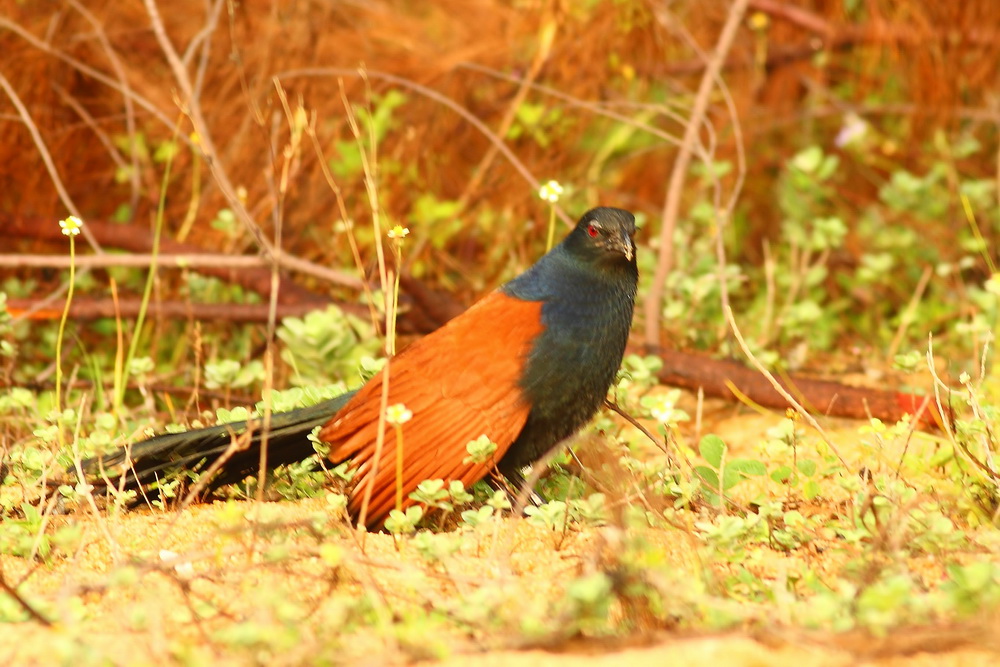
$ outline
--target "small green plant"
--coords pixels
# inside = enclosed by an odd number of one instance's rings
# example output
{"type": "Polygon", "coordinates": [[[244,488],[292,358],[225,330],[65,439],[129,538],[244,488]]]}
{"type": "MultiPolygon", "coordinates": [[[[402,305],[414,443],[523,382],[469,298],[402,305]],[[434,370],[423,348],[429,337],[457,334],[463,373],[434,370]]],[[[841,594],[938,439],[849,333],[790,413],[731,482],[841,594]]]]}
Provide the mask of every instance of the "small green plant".
{"type": "Polygon", "coordinates": [[[491,460],[497,449],[497,444],[489,439],[485,434],[475,440],[471,441],[465,446],[469,456],[464,457],[463,463],[485,463],[491,460]]]}
{"type": "MultiPolygon", "coordinates": [[[[63,340],[67,321],[76,283],[75,243],[75,237],[79,234],[84,222],[77,217],[72,215],[59,222],[63,234],[69,238],[70,248],[70,266],[67,293],[56,340],[55,353],[55,410],[62,411],[62,386],[63,382],[62,355],[63,340]]],[[[59,435],[60,443],[63,444],[64,434],[60,424],[59,435]]]]}
{"type": "Polygon", "coordinates": [[[524,512],[530,522],[541,527],[554,531],[561,531],[565,529],[569,522],[569,515],[567,509],[567,502],[560,500],[552,500],[540,505],[530,505],[525,508],[524,512]]]}
{"type": "Polygon", "coordinates": [[[404,404],[400,403],[389,406],[386,410],[385,422],[394,428],[396,440],[395,444],[396,460],[396,509],[401,511],[403,500],[403,476],[404,448],[403,425],[411,419],[413,415],[404,404]]]}
{"type": "Polygon", "coordinates": [[[364,359],[373,357],[379,353],[381,345],[370,322],[345,313],[334,305],[324,310],[310,312],[302,318],[292,317],[284,318],[276,333],[284,345],[280,356],[296,370],[291,381],[300,386],[329,385],[341,380],[355,378],[364,359]]]}
{"type": "Polygon", "coordinates": [[[558,107],[537,103],[522,103],[517,109],[515,115],[515,122],[511,124],[510,128],[507,134],[507,139],[514,141],[527,136],[544,149],[552,140],[554,134],[558,134],[565,126],[565,121],[562,110],[558,107]]]}
{"type": "Polygon", "coordinates": [[[400,535],[411,534],[415,532],[417,527],[424,515],[424,510],[422,506],[418,505],[412,505],[404,511],[395,509],[391,510],[388,517],[385,522],[385,529],[394,535],[400,535]]]}
{"type": "Polygon", "coordinates": [[[8,554],[28,559],[37,557],[46,562],[56,553],[70,553],[77,548],[83,537],[83,527],[74,524],[62,525],[54,529],[49,525],[49,517],[45,516],[39,508],[25,501],[19,507],[21,518],[5,518],[0,524],[0,554],[8,554]]]}
{"type": "MultiPolygon", "coordinates": [[[[361,130],[359,139],[352,138],[334,141],[334,145],[337,155],[329,161],[329,166],[334,175],[341,179],[357,178],[364,174],[364,161],[362,157],[362,151],[370,152],[373,142],[376,146],[382,143],[399,121],[394,117],[396,110],[407,102],[407,96],[397,90],[390,90],[381,95],[371,94],[371,109],[361,105],[352,105],[353,114],[357,119],[361,130]]],[[[383,162],[379,166],[384,170],[390,171],[400,168],[383,162]]]]}
{"type": "Polygon", "coordinates": [[[727,460],[728,447],[722,439],[715,435],[710,434],[703,437],[699,444],[699,451],[707,465],[694,466],[694,471],[701,483],[702,492],[708,502],[717,507],[723,507],[727,492],[749,477],[766,475],[767,470],[763,463],[757,460],[738,458],[727,460]]]}

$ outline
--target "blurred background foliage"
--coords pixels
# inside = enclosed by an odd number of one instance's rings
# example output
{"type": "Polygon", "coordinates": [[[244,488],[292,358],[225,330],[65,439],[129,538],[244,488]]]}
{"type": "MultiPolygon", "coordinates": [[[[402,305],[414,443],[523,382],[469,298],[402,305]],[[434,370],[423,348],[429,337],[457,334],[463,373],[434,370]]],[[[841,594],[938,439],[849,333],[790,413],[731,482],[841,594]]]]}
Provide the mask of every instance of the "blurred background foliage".
{"type": "MultiPolygon", "coordinates": [[[[268,239],[281,221],[281,246],[292,255],[328,266],[357,271],[337,190],[356,234],[365,273],[371,277],[376,257],[362,151],[376,154],[375,182],[384,231],[399,223],[410,228],[404,259],[406,271],[425,285],[450,291],[464,304],[526,266],[544,250],[549,208],[537,196],[537,183],[556,178],[567,190],[558,205],[572,218],[596,203],[628,208],[640,215],[644,295],[656,261],[666,186],[694,95],[731,3],[714,0],[590,0],[295,2],[256,0],[239,3],[176,0],[157,9],[179,59],[172,63],[157,41],[147,1],[36,2],[3,0],[0,35],[5,93],[0,100],[0,227],[22,219],[57,221],[67,213],[36,146],[43,140],[64,187],[85,218],[148,231],[161,195],[165,195],[164,237],[235,255],[258,250],[217,181],[220,170],[268,239]],[[184,69],[210,137],[194,134],[177,69],[184,69]],[[201,154],[208,138],[217,152],[214,165],[201,154]],[[363,135],[357,140],[349,125],[353,114],[363,135]],[[495,147],[498,137],[520,164],[495,147]]],[[[837,346],[885,359],[925,344],[928,330],[971,350],[991,337],[996,317],[1000,98],[1000,10],[994,0],[943,3],[929,0],[751,0],[712,96],[702,138],[714,150],[694,163],[686,183],[664,304],[663,339],[671,345],[727,351],[715,247],[718,198],[739,195],[724,234],[730,295],[756,349],[778,349],[793,367],[837,346]]],[[[186,271],[160,271],[155,299],[254,301],[242,288],[186,271]]],[[[66,278],[60,270],[0,269],[1,289],[11,297],[45,296],[66,278]]],[[[141,291],[143,271],[98,270],[83,278],[78,294],[108,297],[110,274],[126,293],[141,291]]],[[[66,253],[63,240],[0,234],[0,252],[66,253]]],[[[299,285],[346,302],[362,303],[366,295],[296,274],[299,285]]],[[[237,356],[254,354],[259,334],[232,334],[237,356]]],[[[111,336],[114,327],[105,321],[78,332],[83,337],[111,336]]],[[[158,353],[154,336],[152,357],[188,354],[171,344],[158,353]]]]}

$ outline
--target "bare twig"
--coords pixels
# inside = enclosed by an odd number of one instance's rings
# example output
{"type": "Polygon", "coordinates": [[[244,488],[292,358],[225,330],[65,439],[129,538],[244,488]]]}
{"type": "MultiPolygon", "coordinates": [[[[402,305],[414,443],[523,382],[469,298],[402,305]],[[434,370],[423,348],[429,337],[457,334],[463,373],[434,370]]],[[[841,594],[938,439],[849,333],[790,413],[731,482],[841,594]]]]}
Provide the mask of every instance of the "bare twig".
{"type": "MultiPolygon", "coordinates": [[[[393,298],[383,245],[383,232],[381,225],[377,172],[378,168],[377,153],[377,143],[373,127],[369,123],[366,149],[364,138],[343,84],[343,79],[338,79],[341,99],[347,119],[358,149],[364,175],[364,182],[370,210],[381,288],[386,300],[385,354],[386,358],[381,374],[381,388],[378,427],[373,458],[366,475],[365,487],[358,515],[357,528],[362,531],[366,525],[368,508],[381,463],[385,437],[386,419],[391,373],[391,365],[395,342],[392,337],[391,319],[394,315],[396,306],[391,300],[393,298]]],[[[368,73],[362,70],[357,73],[368,86],[368,73]]]]}
{"type": "MultiPolygon", "coordinates": [[[[185,301],[154,301],[148,303],[147,310],[153,317],[202,321],[251,322],[267,322],[269,305],[265,303],[258,304],[240,303],[193,303],[185,301]]],[[[122,317],[131,318],[136,316],[142,304],[137,298],[120,301],[117,310],[113,299],[74,298],[69,313],[76,322],[116,317],[116,313],[122,317]]],[[[28,299],[8,299],[8,309],[17,320],[23,317],[30,319],[47,320],[58,318],[61,313],[61,309],[35,308],[36,301],[28,299]]],[[[280,319],[287,317],[299,317],[337,302],[319,300],[314,302],[278,304],[275,315],[280,319]]],[[[362,305],[350,303],[335,304],[344,311],[362,317],[366,312],[362,305]]]]}
{"type": "MultiPolygon", "coordinates": [[[[518,111],[526,99],[531,86],[540,73],[543,66],[549,58],[559,24],[557,17],[552,15],[552,4],[546,3],[548,17],[543,20],[537,41],[538,47],[526,75],[519,84],[518,89],[506,109],[498,125],[497,136],[502,137],[507,136],[518,111]]],[[[493,143],[473,170],[472,175],[459,199],[464,207],[478,188],[496,157],[498,152],[499,143],[493,143]]]]}
{"type": "MultiPolygon", "coordinates": [[[[408,79],[381,71],[365,70],[364,75],[370,79],[385,81],[416,92],[440,104],[453,111],[468,122],[485,136],[509,162],[528,184],[533,193],[539,189],[541,183],[495,132],[467,109],[448,97],[428,87],[408,79]]],[[[341,68],[302,68],[277,73],[276,78],[282,80],[298,77],[360,77],[359,71],[341,68]]],[[[560,218],[569,225],[574,221],[557,205],[556,210],[560,218]]]]}
{"type": "MultiPolygon", "coordinates": [[[[82,219],[82,216],[65,187],[43,138],[37,126],[20,98],[6,77],[0,71],[0,86],[5,92],[18,113],[31,136],[53,184],[63,204],[72,215],[82,219]]],[[[103,249],[84,224],[81,230],[89,245],[98,253],[103,253],[103,249]]]]}
{"type": "Polygon", "coordinates": [[[257,244],[268,257],[273,257],[276,251],[237,193],[227,172],[223,167],[202,110],[195,86],[191,81],[185,65],[167,34],[155,0],[143,0],[150,19],[154,35],[171,69],[182,96],[181,103],[183,110],[193,125],[198,138],[197,145],[201,150],[204,157],[220,190],[234,212],[251,234],[257,244]]]}
{"type": "Polygon", "coordinates": [[[778,0],[749,0],[749,4],[752,8],[789,22],[813,33],[825,40],[828,46],[838,46],[861,42],[895,42],[924,45],[929,41],[990,46],[995,45],[999,32],[984,23],[982,30],[941,30],[933,29],[915,30],[912,24],[887,24],[883,22],[872,22],[868,25],[854,26],[841,26],[830,22],[820,15],[798,6],[792,2],[782,2],[778,0]]]}
{"type": "MultiPolygon", "coordinates": [[[[72,261],[79,268],[94,268],[117,267],[145,268],[152,264],[154,257],[150,254],[109,255],[77,255],[73,261],[69,256],[62,255],[0,254],[0,267],[27,268],[69,268],[72,261]]],[[[270,268],[272,261],[262,256],[193,253],[159,255],[156,259],[156,264],[161,267],[193,268],[207,267],[230,269],[270,268]]],[[[277,250],[274,256],[280,267],[322,279],[332,284],[360,290],[365,286],[360,279],[277,250]]]]}
{"type": "MultiPolygon", "coordinates": [[[[661,441],[639,421],[615,402],[605,399],[604,406],[619,415],[635,428],[645,435],[653,444],[664,452],[667,456],[668,461],[674,466],[679,467],[679,465],[675,459],[674,454],[669,447],[666,437],[661,441]]],[[[682,458],[689,469],[693,468],[691,464],[683,450],[679,448],[675,448],[678,455],[682,458]]]]}
{"type": "MultiPolygon", "coordinates": [[[[0,15],[0,28],[7,30],[17,35],[42,52],[49,54],[66,63],[79,72],[131,98],[140,107],[162,122],[167,127],[173,127],[173,120],[168,116],[151,101],[98,70],[77,59],[70,56],[46,42],[41,40],[16,23],[0,15]]],[[[193,142],[186,136],[182,135],[178,138],[190,146],[193,142]]]]}
{"type": "Polygon", "coordinates": [[[226,0],[216,0],[208,13],[206,23],[202,28],[191,40],[182,58],[184,64],[189,64],[194,54],[200,49],[200,56],[193,86],[195,97],[200,98],[205,76],[210,59],[211,51],[211,36],[217,28],[222,9],[226,4],[226,0]]]}
{"type": "MultiPolygon", "coordinates": [[[[701,80],[692,108],[689,120],[673,167],[663,208],[659,255],[656,270],[645,304],[645,343],[647,347],[658,345],[665,281],[672,267],[674,247],[673,240],[684,183],[691,157],[698,139],[698,132],[707,111],[710,96],[745,13],[748,0],[735,0],[701,80]]],[[[661,13],[657,12],[658,19],[664,20],[661,13]]]]}
{"type": "Polygon", "coordinates": [[[850,466],[815,418],[788,392],[771,372],[765,368],[748,347],[737,325],[731,309],[728,305],[724,310],[725,317],[741,349],[751,363],[760,374],[764,376],[776,391],[814,428],[830,449],[837,457],[846,470],[850,470],[850,466]]]}
{"type": "Polygon", "coordinates": [[[931,266],[927,266],[921,276],[907,305],[901,314],[899,325],[886,354],[886,360],[891,364],[902,342],[903,337],[915,318],[917,309],[933,274],[933,270],[931,266]]]}
{"type": "Polygon", "coordinates": [[[99,125],[90,112],[74,97],[64,88],[56,83],[52,83],[53,88],[60,97],[82,120],[91,130],[106,150],[111,159],[119,169],[132,169],[134,173],[130,174],[130,178],[135,184],[136,198],[138,195],[138,175],[139,171],[137,166],[129,164],[119,150],[115,147],[111,138],[99,125]]]}
{"type": "Polygon", "coordinates": [[[31,617],[38,622],[48,627],[52,627],[54,625],[52,621],[45,616],[40,612],[20,594],[16,588],[8,583],[0,569],[0,588],[18,603],[19,606],[31,617]]]}
{"type": "MultiPolygon", "coordinates": [[[[711,180],[713,191],[713,196],[716,225],[715,234],[716,270],[719,286],[720,305],[724,309],[729,307],[729,295],[726,277],[725,230],[731,219],[747,173],[746,157],[741,125],[735,102],[724,79],[715,72],[715,81],[730,116],[737,161],[737,168],[732,190],[724,205],[722,201],[722,187],[719,177],[714,176],[714,170],[709,170],[713,175],[711,180]]],[[[678,30],[686,42],[699,57],[707,63],[711,59],[686,28],[680,26],[678,30]]],[[[713,142],[709,157],[701,157],[708,163],[715,153],[713,142]]],[[[706,127],[710,130],[712,126],[707,122],[706,127]]]]}
{"type": "MultiPolygon", "coordinates": [[[[471,71],[480,72],[496,78],[529,85],[532,90],[564,102],[571,106],[618,121],[646,132],[674,146],[680,146],[682,141],[673,135],[647,123],[642,122],[631,116],[618,112],[611,108],[611,103],[598,102],[583,100],[546,85],[527,82],[521,77],[494,69],[477,63],[465,62],[457,66],[471,71]]],[[[646,108],[659,111],[681,124],[687,120],[678,113],[673,112],[662,105],[640,105],[640,108],[646,108]]]]}
{"type": "MultiPolygon", "coordinates": [[[[136,118],[133,98],[124,65],[111,43],[101,22],[85,7],[77,0],[67,0],[70,5],[83,16],[93,29],[96,36],[106,54],[122,90],[122,97],[125,113],[126,134],[130,139],[136,137],[136,118]]],[[[138,145],[137,141],[129,140],[129,147],[130,167],[128,174],[131,190],[131,208],[135,210],[141,193],[140,172],[138,150],[138,145]]],[[[81,117],[87,117],[81,106],[73,100],[73,105],[81,117]]],[[[102,133],[96,131],[96,125],[92,125],[100,140],[102,133]]],[[[64,99],[72,100],[69,95],[65,94],[64,99]]]]}

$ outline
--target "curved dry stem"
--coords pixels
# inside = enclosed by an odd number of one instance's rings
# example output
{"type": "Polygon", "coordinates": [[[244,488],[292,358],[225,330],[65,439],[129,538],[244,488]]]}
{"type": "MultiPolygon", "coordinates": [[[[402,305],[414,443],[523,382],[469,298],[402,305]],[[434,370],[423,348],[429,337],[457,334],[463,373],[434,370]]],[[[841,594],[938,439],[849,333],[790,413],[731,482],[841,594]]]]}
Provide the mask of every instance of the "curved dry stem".
{"type": "Polygon", "coordinates": [[[818,422],[782,385],[768,369],[760,362],[749,348],[745,341],[733,315],[732,309],[726,306],[724,312],[726,320],[741,349],[756,370],[767,379],[772,386],[817,432],[829,448],[837,457],[846,470],[851,470],[846,460],[818,422]]]}
{"type": "MultiPolygon", "coordinates": [[[[692,107],[690,119],[685,130],[684,137],[673,167],[664,203],[660,233],[660,249],[656,270],[645,304],[645,342],[647,346],[658,346],[665,281],[671,270],[674,250],[673,241],[683,187],[691,157],[698,139],[698,133],[707,110],[711,93],[747,8],[748,0],[735,0],[732,6],[715,48],[708,62],[692,107]]],[[[655,13],[661,23],[666,22],[661,9],[655,13]]]]}
{"type": "MultiPolygon", "coordinates": [[[[92,13],[77,0],[67,0],[68,4],[72,7],[90,24],[116,75],[122,91],[122,97],[125,110],[125,122],[128,137],[135,137],[137,131],[134,104],[124,66],[118,54],[111,45],[103,26],[92,13]]],[[[134,141],[129,141],[129,154],[131,165],[129,172],[129,181],[131,189],[130,208],[134,211],[141,195],[140,169],[137,145],[134,141]]]]}
{"type": "MultiPolygon", "coordinates": [[[[601,116],[618,121],[629,126],[643,131],[662,140],[671,145],[679,147],[682,141],[669,133],[647,123],[637,120],[633,117],[615,111],[609,107],[618,105],[607,103],[601,103],[584,100],[546,85],[526,81],[524,78],[509,74],[476,63],[464,62],[458,64],[458,67],[486,74],[495,78],[526,85],[532,90],[564,102],[573,107],[588,111],[601,116]]],[[[679,114],[661,105],[628,105],[638,109],[651,109],[679,122],[683,122],[684,118],[679,114]]]]}
{"type": "Polygon", "coordinates": [[[238,196],[227,172],[221,167],[221,163],[198,97],[185,65],[167,34],[155,0],[143,0],[149,17],[154,35],[174,75],[174,79],[180,90],[182,109],[191,122],[198,137],[198,145],[220,190],[233,210],[253,237],[256,243],[269,258],[275,258],[275,248],[265,236],[260,226],[238,196]]]}
{"type": "MultiPolygon", "coordinates": [[[[70,213],[80,219],[83,217],[65,187],[43,138],[27,109],[7,78],[0,71],[0,86],[8,96],[25,126],[29,132],[62,203],[70,213]]],[[[84,224],[81,230],[89,245],[100,255],[104,250],[84,224]]]]}
{"type": "MultiPolygon", "coordinates": [[[[495,132],[467,109],[441,93],[406,78],[380,71],[366,70],[362,76],[388,82],[410,90],[439,103],[457,114],[482,133],[510,163],[535,193],[540,187],[540,182],[495,132]]],[[[359,71],[341,68],[301,68],[278,73],[274,77],[280,80],[298,77],[358,77],[362,75],[359,71]]],[[[574,221],[561,209],[556,207],[557,213],[562,220],[571,225],[574,221]]]]}
{"type": "MultiPolygon", "coordinates": [[[[172,128],[174,123],[172,119],[149,100],[133,90],[123,87],[121,83],[94,68],[54,47],[50,44],[39,39],[19,25],[0,15],[0,28],[8,30],[17,35],[36,48],[43,52],[53,56],[67,64],[80,73],[85,75],[132,99],[138,106],[148,112],[166,127],[172,128]]],[[[180,139],[191,146],[193,141],[181,134],[180,139]]]]}

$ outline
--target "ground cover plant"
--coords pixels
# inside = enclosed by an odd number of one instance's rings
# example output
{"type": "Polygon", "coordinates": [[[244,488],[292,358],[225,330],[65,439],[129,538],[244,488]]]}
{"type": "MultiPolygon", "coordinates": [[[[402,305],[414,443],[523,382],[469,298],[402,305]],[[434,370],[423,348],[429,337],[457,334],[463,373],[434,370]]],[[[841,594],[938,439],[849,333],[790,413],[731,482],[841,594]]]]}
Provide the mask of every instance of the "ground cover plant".
{"type": "MultiPolygon", "coordinates": [[[[0,148],[5,182],[0,199],[0,625],[4,662],[300,664],[468,660],[551,663],[601,659],[769,664],[853,664],[864,661],[994,663],[1000,595],[1000,486],[994,334],[998,315],[998,150],[996,9],[986,0],[947,7],[927,2],[655,2],[377,3],[367,5],[69,2],[54,6],[15,2],[0,18],[0,148]],[[156,433],[240,420],[324,401],[372,376],[392,353],[535,261],[578,213],[597,203],[630,208],[640,221],[640,296],[629,350],[603,411],[573,442],[530,471],[534,496],[430,479],[413,494],[418,504],[391,514],[384,533],[362,533],[344,513],[353,470],[330,464],[318,438],[312,458],[218,490],[209,503],[195,502],[197,475],[167,472],[149,496],[82,475],[81,460],[156,433]],[[664,346],[740,362],[787,388],[787,407],[766,410],[757,396],[733,389],[725,399],[663,385],[664,346]],[[920,399],[899,418],[840,419],[794,387],[800,376],[913,394],[920,399]]],[[[386,437],[405,437],[406,407],[393,405],[386,437]]],[[[496,446],[484,437],[467,445],[469,460],[487,460],[496,446]]]]}

